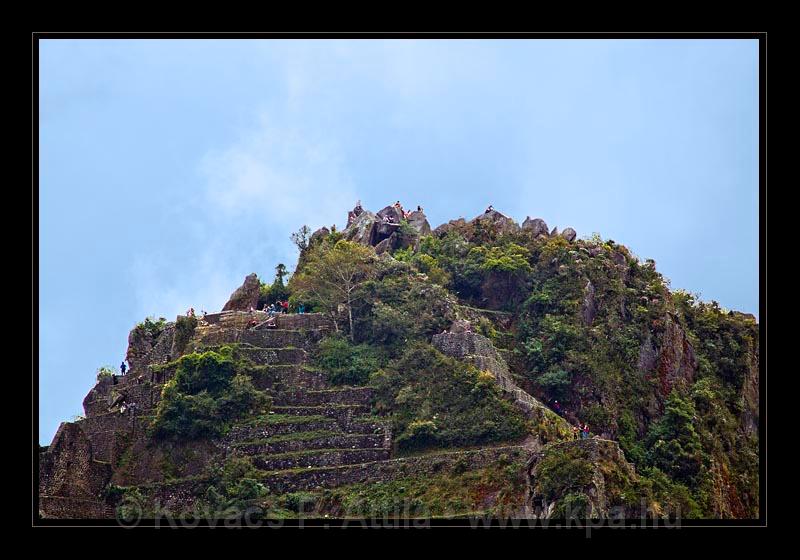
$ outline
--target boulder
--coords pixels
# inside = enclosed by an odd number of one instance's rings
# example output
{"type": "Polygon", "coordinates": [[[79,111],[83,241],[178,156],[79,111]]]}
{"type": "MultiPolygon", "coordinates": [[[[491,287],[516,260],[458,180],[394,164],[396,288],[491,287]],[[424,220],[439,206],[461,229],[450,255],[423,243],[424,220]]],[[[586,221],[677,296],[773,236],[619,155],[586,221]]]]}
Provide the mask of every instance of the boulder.
{"type": "Polygon", "coordinates": [[[493,225],[497,234],[513,233],[519,230],[520,226],[511,218],[494,209],[490,209],[473,219],[470,223],[474,224],[480,221],[493,225]]]}
{"type": "Polygon", "coordinates": [[[430,235],[432,230],[423,211],[414,211],[409,215],[408,220],[409,225],[417,231],[420,236],[430,235]]]}
{"type": "Polygon", "coordinates": [[[561,236],[567,240],[569,242],[573,242],[577,236],[576,232],[573,228],[569,227],[567,227],[561,232],[561,236]]]}
{"type": "Polygon", "coordinates": [[[147,355],[151,352],[155,342],[152,335],[143,328],[137,326],[129,332],[128,345],[125,359],[128,363],[131,370],[138,370],[146,364],[147,355]]]}
{"type": "Polygon", "coordinates": [[[400,223],[389,223],[378,220],[373,225],[368,242],[369,245],[376,246],[383,241],[389,238],[398,231],[400,227],[400,223]]]}
{"type": "Polygon", "coordinates": [[[627,261],[625,257],[625,255],[620,252],[616,251],[612,251],[611,257],[613,261],[616,265],[622,266],[626,265],[627,261]]]}
{"type": "Polygon", "coordinates": [[[452,230],[458,228],[462,228],[466,225],[466,221],[464,218],[460,218],[456,220],[451,220],[444,224],[439,225],[438,227],[433,230],[433,235],[438,237],[442,237],[452,230]]]}
{"type": "Polygon", "coordinates": [[[366,245],[369,244],[373,226],[379,219],[373,212],[365,210],[343,231],[345,240],[366,245]]]}
{"type": "Polygon", "coordinates": [[[330,234],[330,230],[326,227],[323,226],[314,232],[311,236],[309,242],[309,246],[315,245],[320,242],[330,234]]]}
{"type": "Polygon", "coordinates": [[[531,234],[534,238],[540,235],[547,235],[549,230],[547,225],[544,220],[539,218],[531,219],[530,217],[526,217],[526,218],[522,225],[522,228],[531,232],[531,234]]]}
{"type": "Polygon", "coordinates": [[[391,238],[386,238],[379,242],[375,247],[375,251],[378,256],[390,250],[391,248],[391,238]]]}
{"type": "Polygon", "coordinates": [[[347,227],[349,227],[357,218],[359,216],[364,212],[363,208],[361,205],[360,200],[356,205],[353,210],[349,211],[348,214],[347,227]]]}
{"type": "Polygon", "coordinates": [[[460,320],[455,320],[452,324],[449,332],[454,333],[461,333],[472,332],[471,325],[468,320],[458,319],[460,320]]]}
{"type": "Polygon", "coordinates": [[[399,224],[403,218],[401,211],[393,206],[390,205],[384,208],[377,213],[377,217],[381,220],[385,218],[389,218],[393,223],[399,224]]]}
{"type": "Polygon", "coordinates": [[[245,277],[244,284],[235,290],[221,311],[238,310],[242,310],[246,311],[257,306],[260,293],[260,283],[257,274],[253,273],[245,277]]]}

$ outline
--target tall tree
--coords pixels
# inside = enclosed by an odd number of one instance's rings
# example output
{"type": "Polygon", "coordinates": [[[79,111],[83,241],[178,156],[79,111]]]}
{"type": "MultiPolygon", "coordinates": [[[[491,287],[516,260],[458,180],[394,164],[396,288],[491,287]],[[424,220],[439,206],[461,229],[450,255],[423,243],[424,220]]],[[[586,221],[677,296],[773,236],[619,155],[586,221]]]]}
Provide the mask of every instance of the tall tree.
{"type": "Polygon", "coordinates": [[[375,255],[372,249],[356,243],[340,240],[332,247],[320,247],[319,251],[313,255],[300,274],[295,274],[291,281],[293,292],[301,297],[312,300],[321,308],[331,316],[338,332],[338,320],[340,312],[346,312],[349,326],[349,338],[355,340],[353,321],[353,301],[356,290],[366,281],[374,277],[375,273],[374,261],[375,255]]]}
{"type": "Polygon", "coordinates": [[[275,277],[275,281],[277,284],[284,285],[283,278],[288,275],[287,268],[284,263],[279,263],[275,269],[276,273],[275,277]]]}
{"type": "Polygon", "coordinates": [[[275,275],[274,280],[269,290],[269,296],[272,301],[277,301],[287,299],[290,292],[287,288],[284,282],[284,277],[288,275],[287,267],[283,263],[279,263],[275,268],[275,275]]]}
{"type": "Polygon", "coordinates": [[[298,248],[301,253],[307,249],[311,230],[307,225],[303,225],[298,231],[291,234],[291,240],[298,248]]]}

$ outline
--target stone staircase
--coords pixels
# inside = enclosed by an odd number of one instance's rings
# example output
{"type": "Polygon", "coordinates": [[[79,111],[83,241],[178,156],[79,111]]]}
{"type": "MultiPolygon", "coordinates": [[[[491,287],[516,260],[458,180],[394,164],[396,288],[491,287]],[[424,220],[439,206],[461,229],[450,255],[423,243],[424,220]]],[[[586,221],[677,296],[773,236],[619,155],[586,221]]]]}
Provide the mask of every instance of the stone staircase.
{"type": "MultiPolygon", "coordinates": [[[[254,363],[266,367],[253,379],[256,386],[269,392],[273,398],[273,405],[269,413],[236,425],[230,430],[221,443],[227,457],[250,457],[255,467],[263,472],[263,483],[271,489],[279,492],[281,488],[304,489],[316,486],[306,473],[323,469],[345,472],[360,469],[366,464],[389,459],[391,455],[391,433],[387,421],[369,415],[372,389],[364,387],[334,387],[329,385],[324,374],[307,368],[307,353],[302,349],[260,347],[252,336],[248,346],[239,350],[254,363]]],[[[255,331],[266,341],[278,330],[255,331]]],[[[336,485],[336,480],[328,476],[328,484],[336,485]]]]}

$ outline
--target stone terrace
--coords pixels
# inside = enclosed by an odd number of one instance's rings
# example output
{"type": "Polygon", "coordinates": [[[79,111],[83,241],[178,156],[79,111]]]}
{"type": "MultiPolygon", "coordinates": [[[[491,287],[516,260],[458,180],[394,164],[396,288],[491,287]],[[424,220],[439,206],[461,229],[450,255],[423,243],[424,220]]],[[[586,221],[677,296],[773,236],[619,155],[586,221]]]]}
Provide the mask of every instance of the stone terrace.
{"type": "MultiPolygon", "coordinates": [[[[519,446],[436,453],[417,457],[392,458],[392,435],[387,420],[369,415],[373,389],[365,387],[330,387],[325,374],[307,366],[308,350],[330,329],[327,319],[319,314],[277,315],[275,328],[264,328],[264,313],[232,311],[210,315],[197,327],[184,352],[237,343],[237,351],[258,366],[253,373],[254,384],[271,395],[274,403],[269,412],[237,423],[222,437],[206,447],[201,461],[180,465],[177,480],[167,481],[155,458],[128,473],[109,474],[122,457],[139,452],[146,458],[154,453],[147,448],[146,430],[165,384],[173,373],[169,367],[155,368],[144,359],[126,377],[101,380],[83,400],[87,418],[69,425],[73,439],[83,442],[91,459],[87,466],[120,484],[137,486],[166,506],[183,507],[204,493],[203,466],[230,457],[249,457],[260,472],[262,483],[273,492],[280,493],[376,481],[435,472],[458,462],[475,469],[509,453],[515,456],[529,452],[519,446]],[[257,328],[246,328],[254,318],[257,328]]],[[[106,504],[96,488],[75,496],[64,494],[50,482],[59,479],[57,450],[43,452],[44,485],[39,494],[48,498],[39,504],[55,517],[107,515],[106,504]]],[[[149,342],[158,352],[144,350],[139,356],[176,359],[173,340],[175,330],[167,328],[157,339],[149,342]]],[[[494,357],[490,351],[476,348],[473,339],[464,356],[494,357]]]]}

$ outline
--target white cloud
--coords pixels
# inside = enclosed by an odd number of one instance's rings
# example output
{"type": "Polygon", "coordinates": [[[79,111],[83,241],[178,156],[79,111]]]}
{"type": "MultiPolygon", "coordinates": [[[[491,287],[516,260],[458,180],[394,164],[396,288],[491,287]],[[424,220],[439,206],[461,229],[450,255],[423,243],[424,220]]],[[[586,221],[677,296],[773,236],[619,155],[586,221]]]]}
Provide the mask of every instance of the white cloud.
{"type": "Polygon", "coordinates": [[[252,219],[256,216],[272,225],[274,229],[289,227],[293,230],[305,223],[312,227],[340,222],[357,198],[352,181],[346,172],[343,154],[337,143],[320,135],[316,131],[293,126],[277,126],[262,115],[256,129],[247,133],[230,147],[210,152],[203,157],[200,168],[206,184],[205,196],[211,207],[222,212],[224,219],[252,219]]]}
{"type": "Polygon", "coordinates": [[[163,256],[155,255],[139,256],[132,262],[131,279],[134,287],[138,316],[163,316],[170,320],[183,313],[190,307],[194,307],[198,312],[202,309],[209,311],[220,309],[234,289],[242,282],[233,272],[214,260],[214,248],[207,248],[199,260],[191,263],[176,263],[163,256]]]}
{"type": "Polygon", "coordinates": [[[276,264],[282,261],[292,270],[298,254],[289,239],[289,234],[305,224],[314,229],[336,223],[341,227],[349,209],[358,198],[338,143],[314,131],[298,126],[277,126],[262,115],[255,127],[228,146],[207,153],[200,159],[199,170],[202,187],[196,200],[190,201],[189,208],[175,215],[182,227],[176,229],[184,236],[183,251],[176,255],[150,253],[134,257],[129,277],[136,294],[138,311],[141,316],[154,315],[171,319],[191,306],[196,309],[219,310],[247,273],[257,272],[263,280],[270,281],[276,264]]]}

